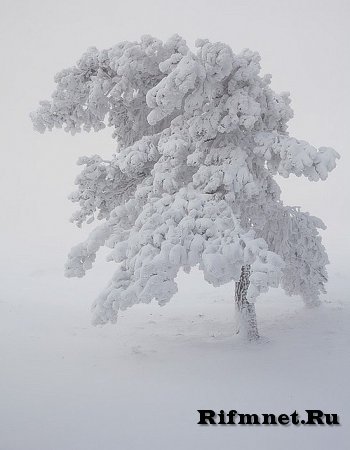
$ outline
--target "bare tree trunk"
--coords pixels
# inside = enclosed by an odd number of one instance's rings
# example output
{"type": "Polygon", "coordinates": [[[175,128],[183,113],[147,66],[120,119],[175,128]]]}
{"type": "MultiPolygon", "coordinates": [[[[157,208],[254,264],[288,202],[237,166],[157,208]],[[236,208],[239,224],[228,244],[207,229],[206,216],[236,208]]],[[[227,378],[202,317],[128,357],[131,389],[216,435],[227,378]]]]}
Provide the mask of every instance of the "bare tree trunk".
{"type": "Polygon", "coordinates": [[[235,302],[237,326],[237,333],[242,334],[242,337],[250,341],[258,340],[259,336],[255,310],[255,305],[247,301],[247,291],[249,286],[250,268],[249,264],[242,266],[240,280],[235,283],[235,302]]]}

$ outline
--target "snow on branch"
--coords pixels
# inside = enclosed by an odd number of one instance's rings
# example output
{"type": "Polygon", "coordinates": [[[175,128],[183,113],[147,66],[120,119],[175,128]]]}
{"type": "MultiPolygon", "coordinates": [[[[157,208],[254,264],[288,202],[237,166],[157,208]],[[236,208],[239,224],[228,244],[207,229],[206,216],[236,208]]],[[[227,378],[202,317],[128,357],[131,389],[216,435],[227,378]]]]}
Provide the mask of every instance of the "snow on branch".
{"type": "Polygon", "coordinates": [[[274,172],[286,177],[293,173],[298,176],[304,175],[311,181],[325,180],[328,176],[328,173],[336,167],[336,161],[340,156],[334,149],[327,147],[322,147],[317,149],[309,144],[305,141],[301,141],[294,138],[276,133],[261,132],[256,135],[254,139],[257,145],[254,150],[254,153],[263,157],[268,163],[268,167],[272,169],[274,172]]]}
{"type": "Polygon", "coordinates": [[[50,100],[40,102],[39,108],[31,116],[35,129],[41,132],[63,127],[66,132],[97,131],[109,126],[118,145],[115,153],[108,162],[97,155],[80,158],[82,170],[76,180],[77,189],[70,197],[79,207],[71,219],[79,226],[96,219],[102,222],[85,241],[72,249],[66,267],[66,275],[81,277],[90,269],[100,246],[112,248],[109,259],[118,263],[116,274],[95,304],[95,323],[115,321],[119,310],[140,302],[148,302],[154,299],[163,305],[177,290],[175,279],[179,270],[199,266],[208,282],[217,285],[239,279],[242,265],[250,265],[250,282],[247,298],[253,303],[259,294],[280,283],[287,293],[302,295],[307,304],[316,303],[327,279],[326,265],[328,261],[318,230],[323,225],[316,218],[282,204],[275,175],[302,175],[313,181],[324,180],[335,167],[339,155],[329,147],[317,148],[288,134],[288,122],[293,115],[289,93],[275,93],[270,86],[271,75],[261,75],[260,54],[246,49],[236,55],[228,45],[203,39],[197,41],[195,50],[190,49],[182,37],[176,35],[164,42],[146,34],[137,42],[124,41],[106,50],[88,49],[73,67],[61,71],[55,78],[56,88],[50,100]]]}
{"type": "Polygon", "coordinates": [[[124,242],[120,240],[108,258],[121,264],[111,282],[95,303],[95,323],[116,322],[118,309],[125,309],[139,302],[149,303],[153,298],[161,305],[165,304],[177,291],[175,279],[180,268],[187,270],[198,265],[207,281],[215,286],[234,280],[238,281],[242,264],[251,264],[252,273],[248,296],[250,301],[254,301],[261,292],[266,292],[269,286],[278,286],[284,264],[278,255],[268,250],[266,242],[260,238],[256,238],[253,230],[245,232],[240,227],[238,222],[232,213],[232,208],[223,200],[217,202],[211,194],[198,194],[195,189],[182,189],[176,194],[163,195],[161,199],[155,199],[146,205],[124,242]]]}

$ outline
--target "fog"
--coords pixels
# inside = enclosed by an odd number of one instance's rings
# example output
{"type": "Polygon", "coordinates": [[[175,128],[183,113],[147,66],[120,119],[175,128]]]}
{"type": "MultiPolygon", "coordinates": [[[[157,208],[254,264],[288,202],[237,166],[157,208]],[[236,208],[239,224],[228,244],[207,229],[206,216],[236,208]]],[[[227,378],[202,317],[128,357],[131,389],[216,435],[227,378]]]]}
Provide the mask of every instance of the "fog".
{"type": "Polygon", "coordinates": [[[136,40],[146,32],[164,40],[175,32],[181,34],[192,47],[196,38],[201,37],[228,43],[236,53],[247,47],[261,53],[263,72],[273,74],[272,87],[277,91],[290,91],[295,115],[290,124],[290,133],[297,138],[304,139],[316,146],[332,146],[342,155],[339,165],[326,182],[313,183],[294,177],[280,182],[286,204],[298,205],[323,219],[329,227],[324,236],[331,255],[345,249],[349,242],[346,224],[348,217],[346,200],[349,190],[349,181],[346,172],[349,162],[348,141],[348,120],[350,58],[348,25],[350,5],[348,1],[219,1],[156,1],[150,2],[88,1],[4,1],[1,22],[1,52],[3,59],[1,109],[2,161],[1,192],[4,217],[1,236],[6,246],[10,244],[24,253],[40,253],[49,242],[58,241],[67,248],[82,235],[67,222],[73,207],[66,198],[72,189],[77,168],[75,162],[79,155],[99,153],[107,156],[113,153],[115,145],[109,129],[99,133],[83,133],[74,137],[59,130],[43,135],[34,132],[28,115],[37,105],[39,100],[49,98],[54,88],[53,75],[63,68],[71,66],[89,46],[107,48],[122,40],[136,40]]]}
{"type": "MultiPolygon", "coordinates": [[[[116,144],[111,138],[111,129],[96,133],[82,133],[73,137],[60,129],[43,135],[33,131],[29,115],[38,105],[38,101],[49,98],[54,88],[53,76],[58,71],[73,64],[88,47],[108,48],[122,40],[138,40],[143,33],[165,39],[176,33],[182,35],[192,47],[197,37],[228,43],[236,53],[247,47],[260,53],[263,73],[271,73],[273,90],[290,92],[295,116],[288,127],[291,135],[317,146],[332,146],[342,155],[338,165],[325,182],[314,183],[294,176],[279,180],[285,203],[299,206],[324,220],[328,227],[322,234],[330,257],[330,300],[347,300],[347,253],[350,249],[348,226],[350,217],[349,202],[349,150],[350,58],[349,39],[350,3],[346,0],[254,0],[194,0],[113,1],[69,0],[2,0],[0,23],[2,67],[0,75],[1,97],[1,167],[0,188],[2,215],[0,236],[2,253],[0,268],[3,280],[0,289],[1,300],[16,312],[10,316],[15,330],[16,318],[22,307],[17,298],[26,303],[27,310],[39,315],[44,302],[57,305],[60,300],[64,306],[63,314],[77,319],[84,310],[83,325],[89,327],[89,306],[114,269],[99,256],[97,268],[82,280],[67,280],[62,276],[65,257],[72,245],[84,239],[87,229],[79,230],[68,221],[74,207],[66,197],[74,188],[74,179],[79,170],[75,163],[79,156],[97,153],[107,157],[113,153],[116,144]],[[81,309],[73,306],[72,291],[81,302],[81,309]],[[37,288],[43,296],[32,301],[30,295],[37,288]],[[36,276],[40,277],[40,289],[36,287],[36,276]],[[49,277],[55,273],[55,282],[49,277]]],[[[22,449],[15,446],[5,448],[22,449]]]]}

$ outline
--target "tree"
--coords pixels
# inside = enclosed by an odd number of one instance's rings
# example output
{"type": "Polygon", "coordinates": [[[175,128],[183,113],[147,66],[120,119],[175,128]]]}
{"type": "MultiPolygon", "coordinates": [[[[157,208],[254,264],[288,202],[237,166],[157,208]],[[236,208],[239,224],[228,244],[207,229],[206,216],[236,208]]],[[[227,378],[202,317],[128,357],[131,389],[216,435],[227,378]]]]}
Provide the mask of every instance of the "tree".
{"type": "Polygon", "coordinates": [[[31,114],[35,129],[41,132],[63,126],[66,132],[98,131],[109,125],[117,142],[117,151],[108,162],[97,155],[80,158],[78,163],[84,167],[76,181],[78,189],[70,197],[80,208],[71,218],[77,225],[97,219],[101,221],[85,241],[74,247],[69,254],[66,270],[67,277],[82,277],[91,267],[100,246],[112,248],[109,258],[119,264],[113,278],[94,304],[94,323],[116,322],[118,311],[141,302],[147,303],[154,299],[162,306],[178,291],[175,279],[180,268],[190,272],[191,267],[199,266],[206,280],[215,286],[236,280],[235,299],[240,332],[248,339],[258,338],[254,303],[259,294],[279,285],[290,295],[299,294],[309,306],[316,304],[327,280],[326,265],[328,261],[318,230],[325,227],[321,220],[281,202],[279,187],[273,176],[306,176],[310,181],[325,180],[340,156],[331,148],[316,148],[287,134],[287,123],[293,114],[288,93],[276,94],[270,87],[271,75],[260,76],[259,54],[246,49],[236,56],[226,44],[197,40],[194,53],[180,36],[176,35],[164,43],[150,36],[143,36],[140,42],[122,42],[107,50],[89,49],[72,68],[66,69],[55,75],[57,87],[50,101],[42,101],[37,111],[31,114]]]}

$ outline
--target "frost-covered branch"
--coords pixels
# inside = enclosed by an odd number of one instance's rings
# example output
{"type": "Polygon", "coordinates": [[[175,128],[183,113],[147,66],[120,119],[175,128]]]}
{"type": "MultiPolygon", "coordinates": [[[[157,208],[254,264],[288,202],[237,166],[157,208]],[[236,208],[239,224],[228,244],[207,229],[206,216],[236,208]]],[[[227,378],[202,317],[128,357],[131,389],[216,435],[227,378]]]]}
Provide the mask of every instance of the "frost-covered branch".
{"type": "Polygon", "coordinates": [[[336,161],[340,156],[334,149],[327,147],[322,147],[317,149],[309,144],[305,141],[301,141],[291,137],[274,132],[261,132],[256,135],[254,139],[257,145],[254,149],[255,154],[263,157],[267,162],[268,166],[274,173],[278,173],[286,178],[292,173],[298,176],[304,175],[311,181],[325,180],[330,172],[336,167],[336,161]]]}
{"type": "Polygon", "coordinates": [[[67,276],[82,276],[90,269],[101,246],[111,247],[110,259],[118,264],[116,273],[108,286],[95,303],[95,323],[103,323],[116,320],[118,310],[154,299],[163,305],[177,291],[175,279],[179,270],[197,266],[203,271],[205,280],[215,285],[239,280],[242,266],[249,267],[249,288],[243,301],[254,302],[259,294],[280,283],[287,293],[302,295],[306,303],[315,304],[327,280],[326,265],[328,261],[318,230],[323,223],[306,213],[283,205],[274,175],[302,175],[313,181],[324,180],[334,168],[339,155],[329,147],[317,148],[288,134],[288,122],[293,115],[288,92],[279,94],[271,90],[271,75],[261,75],[260,55],[247,49],[236,55],[228,45],[203,39],[196,41],[196,50],[191,50],[180,36],[176,35],[164,42],[150,36],[143,36],[139,42],[122,42],[106,50],[89,49],[73,67],[62,71],[55,77],[56,89],[50,100],[41,102],[38,110],[31,115],[34,126],[40,132],[62,127],[73,134],[82,130],[90,131],[110,127],[117,142],[116,152],[108,162],[97,155],[80,158],[79,163],[84,167],[76,180],[77,189],[70,197],[80,208],[71,219],[79,225],[98,219],[102,222],[85,241],[72,249],[66,267],[67,276]]]}

